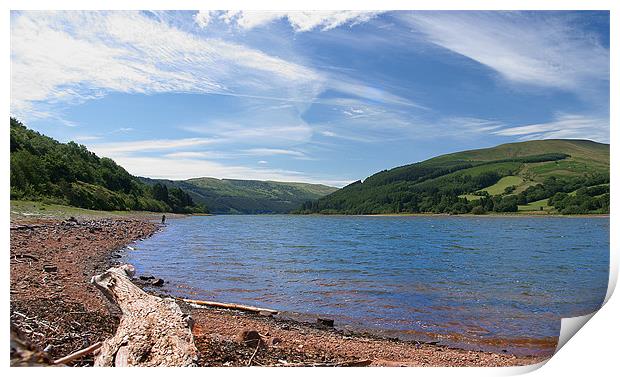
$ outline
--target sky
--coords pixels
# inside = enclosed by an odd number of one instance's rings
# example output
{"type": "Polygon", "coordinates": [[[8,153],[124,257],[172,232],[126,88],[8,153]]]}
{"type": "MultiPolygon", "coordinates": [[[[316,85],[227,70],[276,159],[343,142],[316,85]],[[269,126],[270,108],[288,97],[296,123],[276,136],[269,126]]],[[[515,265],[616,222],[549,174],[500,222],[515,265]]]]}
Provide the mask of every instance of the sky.
{"type": "Polygon", "coordinates": [[[82,12],[12,11],[11,16],[11,114],[31,128],[63,142],[74,140],[100,155],[112,158],[132,174],[154,178],[182,179],[204,177],[271,180],[321,183],[340,187],[384,169],[420,161],[441,154],[534,139],[571,138],[609,143],[609,12],[395,11],[317,11],[311,12],[207,11],[114,11],[82,12]]]}

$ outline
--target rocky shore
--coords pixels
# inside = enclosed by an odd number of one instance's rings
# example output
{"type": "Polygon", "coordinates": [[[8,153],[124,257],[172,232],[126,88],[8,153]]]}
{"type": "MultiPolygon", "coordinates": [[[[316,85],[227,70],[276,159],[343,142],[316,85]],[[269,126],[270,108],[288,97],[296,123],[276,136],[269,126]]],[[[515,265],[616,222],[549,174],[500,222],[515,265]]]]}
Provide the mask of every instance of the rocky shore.
{"type": "MultiPolygon", "coordinates": [[[[117,263],[118,251],[131,242],[150,236],[159,228],[155,223],[141,220],[115,219],[63,220],[24,220],[11,223],[10,238],[10,290],[11,324],[32,344],[47,352],[51,359],[59,358],[112,335],[118,324],[119,313],[90,282],[91,277],[117,263]]],[[[74,365],[87,365],[92,362],[92,358],[86,357],[74,365]]]]}
{"type": "MultiPolygon", "coordinates": [[[[116,330],[120,316],[119,310],[106,299],[90,282],[91,277],[118,263],[120,250],[132,242],[149,236],[158,231],[159,226],[152,218],[124,218],[27,220],[17,219],[11,223],[10,270],[11,325],[20,337],[44,352],[45,357],[54,360],[112,336],[116,330]]],[[[297,322],[281,318],[234,310],[199,307],[178,302],[194,319],[193,333],[198,352],[198,365],[203,366],[366,366],[512,366],[539,363],[550,356],[520,357],[509,354],[462,350],[424,342],[408,342],[342,331],[330,327],[329,321],[322,324],[297,322]]],[[[148,286],[151,291],[164,283],[156,277],[147,276],[135,279],[138,285],[148,286]]],[[[69,363],[75,366],[93,365],[93,355],[87,355],[69,363]]]]}

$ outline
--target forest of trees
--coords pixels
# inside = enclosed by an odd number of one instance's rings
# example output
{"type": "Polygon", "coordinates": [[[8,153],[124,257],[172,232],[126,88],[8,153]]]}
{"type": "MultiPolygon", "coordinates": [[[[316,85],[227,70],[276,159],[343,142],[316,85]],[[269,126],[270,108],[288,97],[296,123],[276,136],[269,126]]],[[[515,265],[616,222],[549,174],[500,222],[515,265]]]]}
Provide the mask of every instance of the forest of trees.
{"type": "Polygon", "coordinates": [[[85,146],[72,142],[64,144],[27,128],[15,118],[10,118],[10,191],[11,199],[41,201],[98,210],[142,210],[160,212],[176,212],[180,213],[207,212],[206,207],[195,204],[189,194],[178,188],[169,189],[164,185],[149,186],[139,180],[109,158],[101,158],[87,150],[85,146]]]}
{"type": "Polygon", "coordinates": [[[609,213],[610,199],[609,184],[578,189],[573,196],[564,192],[558,192],[549,199],[549,205],[553,205],[561,214],[574,214],[597,213],[609,213]]]}

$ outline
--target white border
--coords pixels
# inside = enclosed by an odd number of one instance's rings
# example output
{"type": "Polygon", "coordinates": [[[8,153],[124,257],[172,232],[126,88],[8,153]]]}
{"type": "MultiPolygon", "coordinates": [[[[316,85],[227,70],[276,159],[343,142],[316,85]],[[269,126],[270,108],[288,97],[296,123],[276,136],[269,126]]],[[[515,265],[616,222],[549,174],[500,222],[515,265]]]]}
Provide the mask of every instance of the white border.
{"type": "MultiPolygon", "coordinates": [[[[136,0],[131,2],[115,0],[93,0],[88,2],[75,0],[53,1],[30,0],[14,1],[9,0],[7,10],[3,15],[4,35],[2,43],[5,54],[9,55],[10,34],[9,29],[10,9],[212,9],[283,10],[376,9],[463,10],[611,10],[611,105],[610,124],[618,125],[618,91],[620,84],[617,72],[618,64],[618,16],[619,2],[598,0],[583,1],[537,0],[504,1],[472,0],[399,1],[395,0],[369,1],[337,0],[293,1],[275,0],[245,1],[208,1],[136,0]]],[[[617,347],[613,338],[618,335],[618,320],[620,312],[618,298],[611,297],[617,280],[618,266],[618,222],[613,215],[611,219],[611,260],[610,279],[605,306],[575,337],[579,339],[569,343],[538,372],[546,375],[583,374],[606,374],[617,369],[617,347]]],[[[337,373],[371,375],[378,373],[438,375],[454,374],[478,376],[483,375],[499,375],[523,373],[543,365],[531,367],[511,368],[394,368],[378,370],[374,368],[338,369],[321,369],[320,373],[333,374],[337,373]]],[[[1,189],[5,199],[1,203],[5,215],[0,225],[3,242],[8,252],[9,234],[9,151],[8,133],[2,134],[2,157],[5,168],[1,172],[4,184],[1,189]]],[[[292,372],[296,375],[313,375],[319,371],[309,368],[292,371],[286,368],[252,369],[211,368],[207,370],[183,370],[183,374],[217,374],[288,375],[292,372]]],[[[620,190],[616,184],[620,170],[616,169],[619,153],[613,146],[611,152],[611,213],[617,213],[620,190]]],[[[9,263],[4,263],[3,286],[2,315],[7,319],[9,312],[9,263]]],[[[6,78],[2,98],[6,107],[5,119],[9,116],[10,86],[6,84],[10,79],[10,58],[2,60],[6,78]]],[[[9,321],[5,320],[2,330],[5,347],[5,368],[9,365],[8,355],[9,321]]],[[[49,368],[44,372],[53,374],[62,373],[83,373],[77,368],[49,368]]],[[[132,373],[161,374],[171,372],[161,369],[132,371],[132,373]]],[[[38,373],[36,369],[11,369],[11,374],[25,374],[38,373]]],[[[618,133],[615,127],[611,127],[611,144],[615,145],[618,133]]],[[[90,369],[89,374],[109,373],[102,369],[90,369]]],[[[125,370],[114,373],[129,373],[125,370]]]]}

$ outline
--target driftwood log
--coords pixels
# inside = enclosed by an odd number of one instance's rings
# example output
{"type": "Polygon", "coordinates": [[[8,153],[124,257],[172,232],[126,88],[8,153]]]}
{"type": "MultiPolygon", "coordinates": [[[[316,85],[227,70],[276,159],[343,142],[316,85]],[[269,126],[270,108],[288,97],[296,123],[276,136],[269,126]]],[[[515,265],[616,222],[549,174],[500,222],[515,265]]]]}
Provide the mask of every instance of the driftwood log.
{"type": "Polygon", "coordinates": [[[278,314],[278,311],[270,309],[256,307],[252,306],[237,304],[216,302],[212,301],[208,301],[189,299],[185,299],[181,298],[181,300],[187,303],[202,306],[207,306],[219,308],[230,309],[235,310],[246,311],[256,313],[263,313],[269,315],[273,315],[278,314]]]}
{"type": "Polygon", "coordinates": [[[173,299],[164,299],[148,294],[131,282],[130,278],[135,271],[132,265],[124,265],[111,268],[102,274],[93,277],[91,282],[101,290],[105,296],[120,307],[122,314],[116,334],[111,338],[104,341],[95,359],[95,366],[195,366],[197,359],[197,351],[191,330],[191,318],[183,314],[180,308],[173,299]]]}

